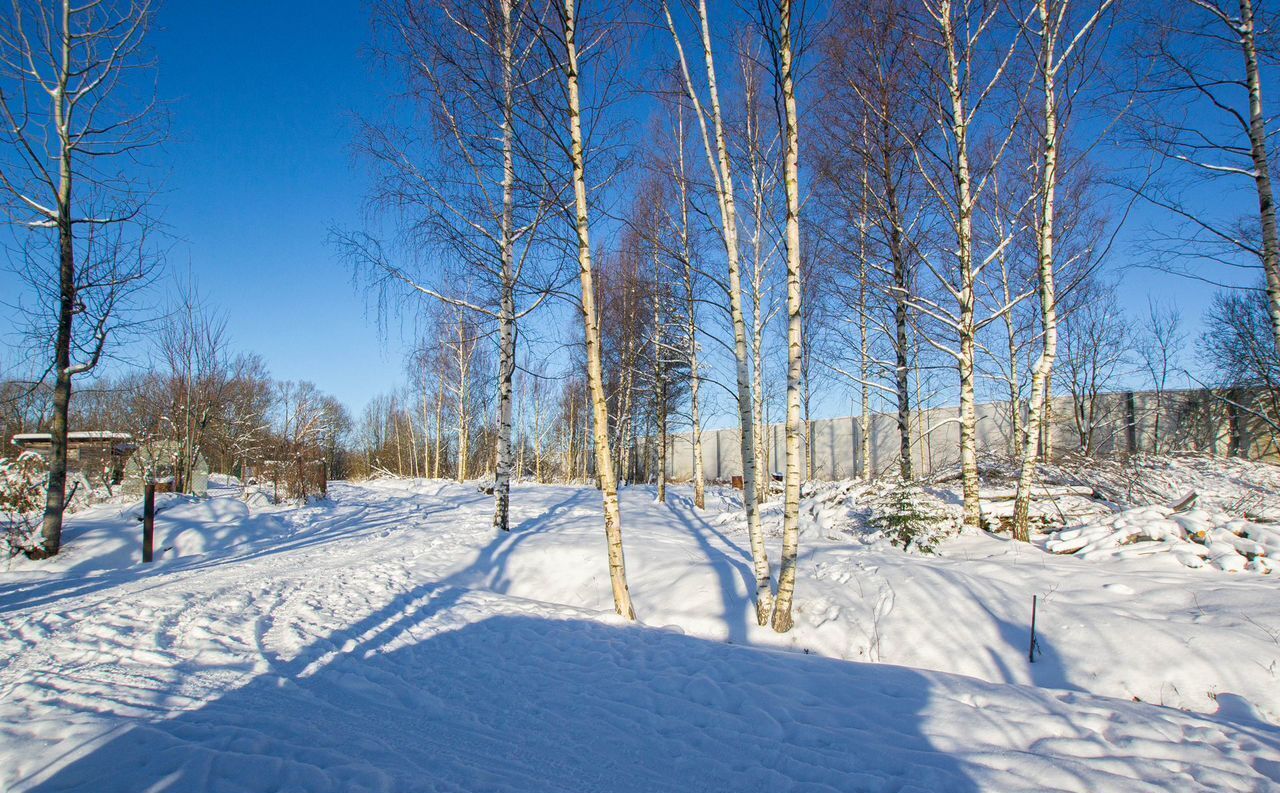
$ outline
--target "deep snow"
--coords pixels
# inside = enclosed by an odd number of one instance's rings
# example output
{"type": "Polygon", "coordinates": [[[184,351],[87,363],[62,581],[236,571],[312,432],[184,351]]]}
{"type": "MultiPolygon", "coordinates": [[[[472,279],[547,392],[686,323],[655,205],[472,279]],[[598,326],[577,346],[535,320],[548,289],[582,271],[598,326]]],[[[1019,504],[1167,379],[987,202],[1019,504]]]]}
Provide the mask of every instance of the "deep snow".
{"type": "Polygon", "coordinates": [[[491,500],[469,485],[396,480],[333,486],[330,501],[299,508],[247,506],[226,491],[208,500],[169,499],[157,525],[157,546],[171,549],[149,568],[136,563],[137,524],[132,507],[100,505],[72,518],[65,555],[50,563],[19,562],[0,574],[0,789],[17,791],[660,790],[1280,790],[1280,578],[1188,569],[1169,558],[1080,560],[978,534],[950,540],[936,557],[917,556],[811,525],[802,545],[796,630],[782,637],[753,625],[745,535],[716,511],[734,506],[729,493],[713,493],[712,508],[700,514],[681,487],[661,506],[647,487],[623,492],[624,532],[632,593],[644,626],[626,625],[612,615],[596,491],[581,487],[520,485],[513,494],[513,533],[499,536],[489,527],[491,500]],[[1039,595],[1039,661],[1027,663],[1031,595],[1039,595]]]}

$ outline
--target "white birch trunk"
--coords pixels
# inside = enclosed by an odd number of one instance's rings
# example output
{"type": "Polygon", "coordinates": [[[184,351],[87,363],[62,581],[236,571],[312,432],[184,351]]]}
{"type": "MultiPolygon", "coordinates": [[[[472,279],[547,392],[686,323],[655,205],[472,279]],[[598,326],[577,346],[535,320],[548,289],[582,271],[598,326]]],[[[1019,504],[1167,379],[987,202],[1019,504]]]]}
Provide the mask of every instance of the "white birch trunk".
{"type": "Polygon", "coordinates": [[[1043,331],[1042,351],[1033,368],[1027,434],[1024,445],[1011,529],[1014,539],[1029,542],[1029,513],[1031,490],[1035,474],[1036,446],[1042,432],[1047,430],[1048,389],[1057,348],[1057,323],[1054,266],[1055,198],[1057,174],[1057,123],[1055,59],[1056,29],[1051,21],[1048,0],[1037,0],[1037,10],[1042,28],[1040,67],[1042,82],[1045,124],[1042,146],[1041,224],[1038,233],[1038,273],[1043,331]]]}
{"type": "Polygon", "coordinates": [[[602,495],[609,573],[616,613],[630,620],[636,619],[627,583],[620,511],[608,434],[608,411],[602,373],[600,335],[596,308],[588,214],[588,207],[579,88],[579,70],[576,31],[577,20],[574,0],[562,0],[565,50],[565,71],[570,139],[570,155],[575,203],[575,225],[578,243],[578,257],[586,355],[587,382],[592,411],[596,466],[602,495]]]}
{"type": "Polygon", "coordinates": [[[787,632],[793,625],[792,611],[798,555],[798,525],[801,477],[801,390],[803,342],[799,211],[800,205],[798,175],[798,122],[794,88],[791,37],[791,0],[782,0],[780,4],[779,53],[781,88],[783,96],[785,131],[784,182],[787,208],[786,217],[788,345],[788,370],[784,496],[783,543],[777,598],[772,622],[775,632],[787,632]]]}
{"type": "Polygon", "coordinates": [[[499,402],[494,497],[495,501],[493,526],[502,531],[510,531],[509,512],[511,474],[512,382],[515,365],[515,279],[513,214],[515,181],[513,116],[514,112],[513,43],[512,7],[510,0],[504,0],[499,4],[503,18],[501,55],[503,117],[501,134],[503,155],[502,208],[499,239],[501,263],[501,293],[499,315],[499,402]]]}
{"type": "Polygon", "coordinates": [[[957,290],[958,312],[957,332],[959,349],[957,362],[960,384],[960,456],[963,498],[963,522],[966,527],[981,528],[981,512],[976,442],[976,390],[974,365],[976,336],[975,315],[976,288],[973,267],[973,234],[972,227],[973,205],[968,144],[968,119],[964,99],[966,87],[957,55],[957,43],[951,2],[943,2],[940,16],[941,30],[947,53],[947,85],[950,101],[950,130],[954,140],[956,208],[955,229],[957,244],[959,281],[957,290]]]}
{"type": "Polygon", "coordinates": [[[667,19],[681,64],[687,88],[702,130],[704,146],[713,175],[721,217],[728,269],[730,309],[734,333],[735,366],[744,488],[743,497],[756,582],[756,610],[758,625],[768,624],[773,608],[772,580],[757,503],[757,475],[752,400],[745,322],[742,307],[742,291],[736,206],[728,145],[723,126],[706,4],[705,0],[699,0],[698,7],[701,40],[707,76],[715,141],[714,155],[706,128],[700,101],[689,74],[680,41],[668,10],[667,19]]]}
{"type": "Polygon", "coordinates": [[[1239,0],[1241,17],[1239,34],[1244,57],[1250,109],[1249,130],[1255,185],[1258,199],[1263,248],[1263,260],[1270,321],[1277,353],[1280,354],[1280,230],[1278,230],[1267,143],[1268,134],[1261,93],[1261,79],[1256,42],[1253,0],[1239,0]]]}

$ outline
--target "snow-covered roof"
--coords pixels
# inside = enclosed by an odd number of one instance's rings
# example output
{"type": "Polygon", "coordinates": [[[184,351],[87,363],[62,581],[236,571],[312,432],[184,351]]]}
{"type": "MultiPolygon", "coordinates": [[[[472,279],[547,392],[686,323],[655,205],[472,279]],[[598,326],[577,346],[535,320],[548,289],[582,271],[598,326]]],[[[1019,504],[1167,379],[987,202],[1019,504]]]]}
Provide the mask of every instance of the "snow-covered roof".
{"type": "MultiPolygon", "coordinates": [[[[106,440],[119,441],[131,440],[132,436],[128,433],[109,431],[75,431],[68,433],[68,441],[106,440]]],[[[24,433],[15,434],[12,438],[12,443],[16,445],[24,445],[30,443],[50,442],[52,438],[51,433],[42,432],[24,433]]]]}

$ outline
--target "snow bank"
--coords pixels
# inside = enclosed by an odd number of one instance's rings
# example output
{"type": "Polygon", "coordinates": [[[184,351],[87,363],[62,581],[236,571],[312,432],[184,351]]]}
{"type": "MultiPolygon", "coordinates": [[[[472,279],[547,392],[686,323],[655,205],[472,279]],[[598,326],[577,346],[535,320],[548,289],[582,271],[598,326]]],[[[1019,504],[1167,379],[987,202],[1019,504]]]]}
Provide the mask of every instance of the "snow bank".
{"type": "Polygon", "coordinates": [[[1266,574],[1280,566],[1275,560],[1280,558],[1280,529],[1256,523],[1222,512],[1199,509],[1177,512],[1165,506],[1148,506],[1123,511],[1114,515],[1055,532],[1046,543],[1047,550],[1061,554],[1073,554],[1082,558],[1118,557],[1132,558],[1166,553],[1185,566],[1195,568],[1207,565],[1232,573],[1245,571],[1266,574]]]}

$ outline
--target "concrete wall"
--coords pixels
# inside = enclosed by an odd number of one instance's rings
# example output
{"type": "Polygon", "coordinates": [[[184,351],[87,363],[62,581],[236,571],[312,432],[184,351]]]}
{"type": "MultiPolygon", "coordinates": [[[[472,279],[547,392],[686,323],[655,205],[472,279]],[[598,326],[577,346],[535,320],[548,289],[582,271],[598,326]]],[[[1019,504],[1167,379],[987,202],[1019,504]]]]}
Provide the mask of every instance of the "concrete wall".
{"type": "MultiPolygon", "coordinates": [[[[1095,403],[1088,438],[1089,453],[1100,455],[1121,453],[1187,450],[1222,454],[1239,453],[1256,458],[1276,454],[1270,434],[1244,412],[1234,410],[1208,390],[1167,392],[1163,394],[1128,392],[1102,395],[1095,403]]],[[[896,469],[900,444],[896,414],[872,414],[870,461],[861,460],[861,425],[857,416],[812,421],[812,473],[805,478],[842,479],[861,476],[868,465],[873,476],[896,469]]],[[[911,419],[912,453],[918,476],[959,464],[959,408],[947,407],[913,413],[911,419]]],[[[702,432],[704,477],[709,480],[726,480],[742,472],[738,428],[729,428],[702,432]]],[[[992,403],[976,406],[979,455],[1010,453],[1011,413],[1008,403],[992,403]]],[[[1074,401],[1067,396],[1053,399],[1053,449],[1055,458],[1080,451],[1082,447],[1074,401]]],[[[691,433],[671,435],[668,448],[668,477],[676,482],[693,478],[693,449],[691,433]]],[[[785,464],[785,432],[782,425],[769,425],[766,439],[770,471],[781,474],[785,464]]],[[[1026,404],[1020,406],[1025,421],[1026,404]]]]}

